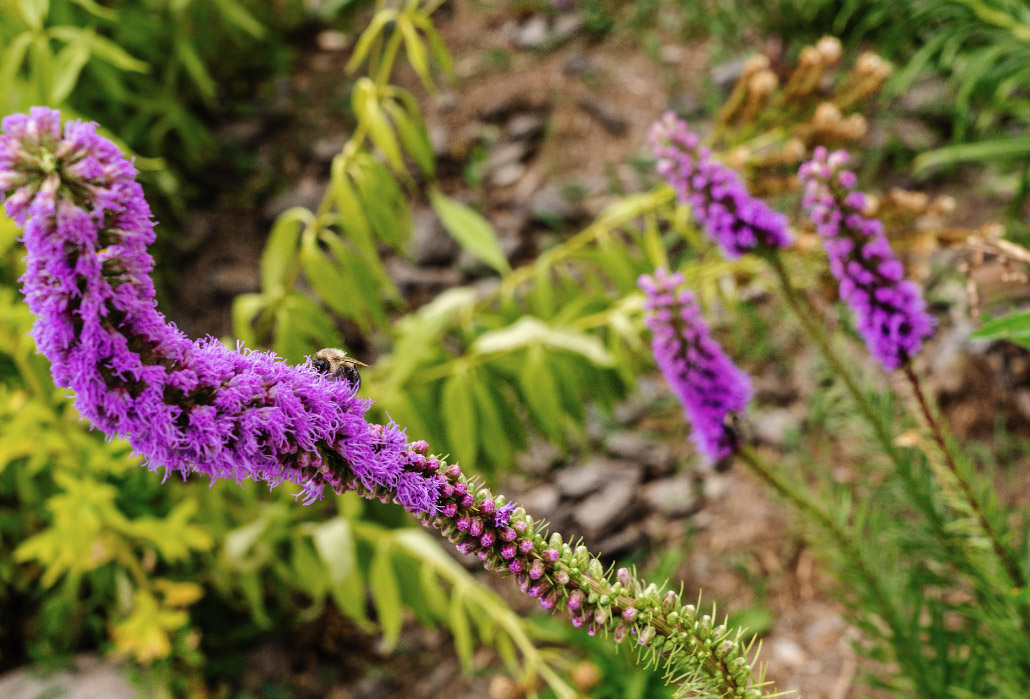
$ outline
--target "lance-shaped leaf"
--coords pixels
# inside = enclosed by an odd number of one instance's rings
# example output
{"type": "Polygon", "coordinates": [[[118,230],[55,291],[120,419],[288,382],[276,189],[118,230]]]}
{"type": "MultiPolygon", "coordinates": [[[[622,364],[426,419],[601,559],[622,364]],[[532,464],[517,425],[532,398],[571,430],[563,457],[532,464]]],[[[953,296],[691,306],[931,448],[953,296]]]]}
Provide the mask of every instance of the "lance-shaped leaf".
{"type": "Polygon", "coordinates": [[[554,328],[534,317],[525,316],[508,327],[484,333],[472,344],[472,352],[479,354],[505,353],[532,346],[545,346],[578,354],[599,366],[609,367],[614,365],[614,359],[599,339],[584,332],[569,328],[554,328]]]}
{"type": "Polygon", "coordinates": [[[511,269],[492,226],[484,217],[467,206],[445,195],[435,188],[430,190],[430,201],[444,226],[461,247],[502,274],[508,273],[511,269]]]}

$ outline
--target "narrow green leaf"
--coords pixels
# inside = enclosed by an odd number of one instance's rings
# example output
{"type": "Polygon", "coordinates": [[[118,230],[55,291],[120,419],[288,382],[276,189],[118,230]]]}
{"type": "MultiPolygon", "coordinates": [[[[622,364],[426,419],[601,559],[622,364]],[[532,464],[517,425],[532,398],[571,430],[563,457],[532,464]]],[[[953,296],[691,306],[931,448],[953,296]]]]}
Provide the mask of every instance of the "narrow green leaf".
{"type": "Polygon", "coordinates": [[[447,595],[443,592],[442,583],[429,565],[421,565],[420,570],[420,589],[430,613],[438,621],[446,621],[448,612],[447,595]]]}
{"type": "Polygon", "coordinates": [[[350,521],[343,517],[336,517],[323,523],[314,525],[312,532],[312,538],[317,551],[328,572],[329,580],[334,584],[339,585],[355,572],[355,545],[350,521]]]}
{"type": "Polygon", "coordinates": [[[93,0],[72,0],[70,1],[79,6],[91,14],[101,19],[109,21],[113,21],[117,19],[117,12],[113,9],[102,6],[93,0]]]}
{"type": "Polygon", "coordinates": [[[435,174],[436,161],[425,129],[420,119],[417,120],[407,113],[400,104],[392,100],[386,100],[383,105],[393,120],[399,137],[405,149],[411,156],[422,172],[431,177],[435,174]]]}
{"type": "Polygon", "coordinates": [[[442,392],[442,408],[441,415],[444,420],[448,444],[459,463],[470,465],[476,462],[477,448],[477,419],[475,398],[472,387],[474,380],[474,371],[460,370],[445,381],[442,392]]]}
{"type": "Polygon", "coordinates": [[[345,68],[348,73],[352,73],[363,63],[369,52],[375,39],[385,26],[397,16],[397,10],[390,8],[386,8],[378,11],[354,47],[353,53],[345,68]]]}
{"type": "Polygon", "coordinates": [[[151,72],[149,64],[132,56],[117,44],[91,30],[68,26],[50,27],[47,31],[51,37],[71,43],[83,43],[88,46],[92,55],[97,57],[119,69],[133,72],[146,73],[151,72]]]}
{"type": "Polygon", "coordinates": [[[254,334],[253,321],[266,305],[266,299],[262,294],[239,294],[233,299],[232,310],[232,323],[235,336],[252,348],[256,346],[256,340],[254,334]]]}
{"type": "Polygon", "coordinates": [[[278,217],[272,228],[260,259],[260,274],[262,289],[266,292],[271,292],[281,285],[291,262],[296,254],[296,250],[302,228],[312,222],[314,218],[310,211],[301,207],[292,207],[278,217]]]}
{"type": "Polygon", "coordinates": [[[914,171],[918,174],[932,167],[972,161],[989,162],[997,160],[1030,157],[1030,136],[1020,136],[947,146],[917,156],[913,164],[914,171]]]}
{"type": "Polygon", "coordinates": [[[416,29],[409,16],[403,15],[398,18],[397,27],[402,33],[408,60],[428,92],[435,93],[436,88],[429,70],[429,61],[427,52],[416,29]]]}
{"type": "Polygon", "coordinates": [[[986,322],[971,335],[974,339],[991,340],[1005,339],[1016,340],[1023,340],[1030,339],[1030,311],[1025,312],[1018,312],[986,322]]]}
{"type": "Polygon", "coordinates": [[[214,0],[214,5],[227,23],[240,29],[256,39],[264,37],[266,32],[264,26],[248,12],[246,8],[235,0],[214,0]]]}
{"type": "Polygon", "coordinates": [[[363,76],[356,84],[353,91],[353,109],[360,121],[367,129],[372,141],[386,157],[396,172],[401,172],[405,171],[403,158],[395,135],[379,103],[378,91],[373,80],[363,76]]]}
{"type": "Polygon", "coordinates": [[[33,35],[29,30],[18,35],[9,43],[0,56],[0,88],[5,94],[12,89],[12,84],[21,67],[28,49],[33,40],[33,35]]]}
{"type": "Polygon", "coordinates": [[[500,468],[506,468],[512,465],[514,458],[514,453],[508,437],[508,430],[494,401],[494,394],[485,386],[484,377],[479,380],[471,382],[471,386],[474,396],[477,415],[478,436],[483,446],[483,453],[492,463],[500,468]]]}
{"type": "Polygon", "coordinates": [[[510,326],[484,333],[472,345],[473,352],[480,354],[504,353],[536,345],[544,345],[578,354],[600,366],[613,366],[614,360],[599,339],[581,331],[565,328],[553,328],[540,320],[531,316],[524,316],[510,326]]]}
{"type": "Polygon", "coordinates": [[[313,240],[305,240],[301,246],[301,264],[306,278],[323,302],[340,316],[365,322],[366,314],[359,303],[360,296],[352,280],[340,272],[339,268],[329,259],[313,240]]]}
{"type": "Polygon", "coordinates": [[[444,226],[461,247],[502,274],[507,274],[511,269],[498,240],[494,229],[484,217],[465,205],[443,194],[437,188],[431,188],[429,194],[431,203],[444,226]]]}
{"type": "Polygon", "coordinates": [[[464,606],[462,590],[454,590],[452,594],[449,617],[449,625],[454,638],[455,649],[462,665],[463,671],[467,673],[472,671],[473,667],[472,663],[474,647],[472,634],[469,622],[464,606]]]}
{"type": "Polygon", "coordinates": [[[445,43],[433,24],[431,18],[421,12],[416,11],[411,18],[414,23],[426,36],[434,60],[448,78],[453,80],[455,76],[452,59],[445,43]]]}
{"type": "Polygon", "coordinates": [[[88,45],[82,44],[70,44],[59,52],[54,61],[54,79],[51,87],[50,104],[62,104],[75,86],[77,82],[82,69],[90,58],[90,51],[88,45]]]}
{"type": "Polygon", "coordinates": [[[392,649],[399,638],[403,623],[402,606],[398,583],[391,558],[391,541],[387,538],[383,538],[377,544],[370,568],[369,582],[378,619],[383,635],[383,645],[388,649],[392,649]]]}
{"type": "Polygon", "coordinates": [[[401,249],[410,236],[413,228],[412,218],[406,197],[390,170],[369,155],[357,161],[353,173],[361,204],[377,236],[395,249],[401,249]]]}
{"type": "Polygon", "coordinates": [[[193,45],[185,35],[177,34],[174,41],[175,54],[180,60],[185,71],[189,75],[201,96],[208,101],[212,101],[217,93],[217,86],[193,45]]]}
{"type": "Polygon", "coordinates": [[[560,401],[554,379],[551,375],[541,347],[532,347],[530,351],[519,378],[524,400],[528,405],[537,427],[552,440],[559,442],[563,436],[561,417],[562,413],[560,401]]]}

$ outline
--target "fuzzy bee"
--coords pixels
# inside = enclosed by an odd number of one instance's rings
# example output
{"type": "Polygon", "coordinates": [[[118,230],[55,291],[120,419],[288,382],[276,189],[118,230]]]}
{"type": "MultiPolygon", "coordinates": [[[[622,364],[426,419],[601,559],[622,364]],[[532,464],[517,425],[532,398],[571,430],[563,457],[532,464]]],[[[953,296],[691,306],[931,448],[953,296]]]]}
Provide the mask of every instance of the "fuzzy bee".
{"type": "Polygon", "coordinates": [[[335,377],[346,379],[353,387],[355,392],[360,389],[361,379],[357,366],[367,367],[369,365],[348,356],[343,350],[334,348],[323,348],[315,354],[312,363],[315,369],[320,372],[330,374],[335,377]]]}

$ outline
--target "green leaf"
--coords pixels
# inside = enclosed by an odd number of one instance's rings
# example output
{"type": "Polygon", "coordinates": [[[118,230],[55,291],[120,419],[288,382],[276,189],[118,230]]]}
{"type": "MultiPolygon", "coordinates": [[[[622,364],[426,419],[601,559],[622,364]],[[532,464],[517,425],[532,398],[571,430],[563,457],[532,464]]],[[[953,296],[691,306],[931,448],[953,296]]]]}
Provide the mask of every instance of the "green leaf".
{"type": "Polygon", "coordinates": [[[189,75],[201,96],[207,101],[212,101],[217,94],[217,86],[196,50],[184,34],[176,34],[174,42],[175,54],[180,60],[185,71],[189,75]]]}
{"type": "Polygon", "coordinates": [[[465,205],[445,195],[434,187],[429,190],[430,201],[444,226],[461,247],[502,274],[507,274],[511,269],[498,240],[494,229],[484,217],[465,205]]]}
{"type": "Polygon", "coordinates": [[[82,69],[90,58],[90,51],[88,45],[82,44],[69,44],[55,57],[53,69],[55,73],[50,95],[50,104],[62,104],[75,86],[82,69]]]}
{"type": "Polygon", "coordinates": [[[23,63],[27,50],[34,38],[30,31],[25,31],[18,35],[9,43],[0,56],[0,88],[5,94],[12,89],[12,83],[23,63]]]}
{"type": "Polygon", "coordinates": [[[1016,342],[1023,342],[1030,341],[1030,311],[1013,313],[1009,315],[986,322],[971,335],[975,339],[990,340],[1007,339],[1016,342]]]}
{"type": "Polygon", "coordinates": [[[329,583],[326,573],[326,569],[309,542],[302,540],[292,542],[290,567],[296,581],[297,586],[315,600],[321,600],[329,590],[329,583]]]}
{"type": "Polygon", "coordinates": [[[408,60],[410,64],[422,82],[427,91],[434,93],[436,89],[429,70],[429,61],[427,52],[410,17],[402,15],[397,22],[397,26],[403,37],[408,60]]]}
{"type": "Polygon", "coordinates": [[[294,207],[281,214],[274,224],[261,256],[260,265],[260,273],[262,289],[267,292],[272,292],[283,283],[287,269],[294,257],[302,228],[312,223],[314,218],[310,211],[301,207],[294,207]]]}
{"type": "Polygon", "coordinates": [[[449,615],[449,626],[454,638],[455,649],[465,672],[471,672],[473,666],[472,662],[474,649],[471,629],[464,605],[462,590],[453,590],[449,615]]]}
{"type": "Polygon", "coordinates": [[[436,161],[425,129],[420,119],[408,114],[401,105],[392,100],[386,100],[383,105],[393,120],[402,144],[423,173],[430,177],[434,177],[436,161]]]}
{"type": "Polygon", "coordinates": [[[477,452],[477,428],[475,396],[472,387],[475,375],[473,370],[460,370],[445,381],[442,393],[441,403],[448,444],[459,462],[468,465],[475,463],[477,452]]]}
{"type": "Polygon", "coordinates": [[[371,564],[369,582],[378,619],[383,635],[383,645],[388,649],[392,649],[399,638],[403,623],[402,606],[398,583],[391,558],[391,541],[386,537],[378,542],[371,564]]]}
{"type": "Polygon", "coordinates": [[[420,571],[420,590],[431,615],[437,620],[446,620],[448,612],[447,595],[443,592],[442,583],[429,565],[422,565],[420,571]]]}
{"type": "Polygon", "coordinates": [[[266,299],[262,294],[249,293],[237,295],[233,300],[232,309],[232,322],[234,335],[250,347],[256,346],[256,340],[253,327],[253,321],[266,305],[266,299]]]}
{"type": "Polygon", "coordinates": [[[384,8],[376,14],[354,47],[353,53],[345,68],[348,73],[352,73],[363,63],[369,52],[375,39],[385,26],[397,16],[397,10],[390,8],[384,8]]]}
{"type": "Polygon", "coordinates": [[[412,14],[411,18],[414,23],[425,35],[434,59],[448,78],[453,80],[455,75],[451,56],[445,43],[433,24],[431,18],[421,12],[416,11],[412,14]]]}
{"type": "Polygon", "coordinates": [[[72,0],[70,1],[79,6],[91,14],[103,20],[112,21],[116,20],[118,16],[114,9],[103,7],[93,0],[72,0]]]}
{"type": "Polygon", "coordinates": [[[544,352],[538,347],[533,347],[530,351],[519,378],[523,396],[539,429],[557,443],[562,439],[563,433],[561,421],[562,409],[556,385],[544,357],[544,352]]]}
{"type": "Polygon", "coordinates": [[[352,280],[340,272],[338,268],[318,246],[314,240],[305,240],[301,247],[301,263],[306,278],[325,304],[340,316],[357,320],[364,324],[366,315],[358,305],[359,293],[352,280]]]}
{"type": "Polygon", "coordinates": [[[507,353],[526,347],[542,345],[579,354],[598,366],[614,366],[614,359],[599,339],[580,331],[567,328],[554,328],[532,316],[524,316],[508,327],[483,333],[472,345],[472,352],[480,354],[507,353]]]}
{"type": "Polygon", "coordinates": [[[389,170],[369,155],[357,162],[353,172],[361,205],[376,235],[395,249],[400,249],[410,236],[412,229],[412,220],[407,201],[396,180],[389,170]]]}
{"type": "Polygon", "coordinates": [[[44,21],[49,12],[49,0],[20,0],[19,7],[23,18],[27,25],[31,28],[38,31],[42,29],[44,21]]]}
{"type": "Polygon", "coordinates": [[[484,447],[483,451],[492,463],[499,467],[504,468],[511,466],[514,460],[514,451],[508,436],[509,430],[522,428],[518,425],[506,425],[494,401],[495,395],[487,386],[483,380],[471,382],[476,407],[478,434],[484,447]]]}
{"type": "Polygon", "coordinates": [[[335,517],[329,521],[312,526],[312,538],[317,552],[328,572],[329,580],[335,585],[341,584],[355,572],[355,547],[351,524],[349,520],[343,517],[335,517]]]}
{"type": "Polygon", "coordinates": [[[396,172],[401,172],[405,171],[403,158],[396,138],[379,102],[378,91],[373,80],[363,76],[356,84],[353,91],[353,108],[354,112],[367,129],[372,141],[386,157],[396,172]]]}
{"type": "Polygon", "coordinates": [[[264,27],[246,10],[244,6],[234,0],[213,0],[215,6],[227,23],[240,29],[256,39],[264,37],[266,32],[264,27]]]}
{"type": "Polygon", "coordinates": [[[114,42],[90,30],[67,26],[61,26],[48,29],[48,34],[54,38],[71,43],[83,43],[89,47],[91,54],[122,70],[143,73],[150,73],[150,65],[145,62],[134,57],[114,42]]]}
{"type": "Polygon", "coordinates": [[[913,169],[918,174],[932,167],[972,161],[989,162],[998,160],[1030,157],[1030,136],[1020,136],[947,146],[921,154],[914,160],[913,169]]]}

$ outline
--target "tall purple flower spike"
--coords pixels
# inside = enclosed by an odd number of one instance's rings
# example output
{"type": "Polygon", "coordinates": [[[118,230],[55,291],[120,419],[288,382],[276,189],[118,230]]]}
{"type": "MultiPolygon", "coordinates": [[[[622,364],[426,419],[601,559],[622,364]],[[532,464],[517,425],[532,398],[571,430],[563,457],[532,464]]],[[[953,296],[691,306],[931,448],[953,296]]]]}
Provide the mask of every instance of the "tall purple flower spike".
{"type": "Polygon", "coordinates": [[[40,351],[50,359],[55,384],[74,390],[77,410],[105,433],[126,437],[151,468],[237,480],[253,479],[275,485],[285,480],[300,485],[306,502],[319,498],[327,485],[339,493],[360,486],[373,493],[380,489],[411,512],[434,514],[444,478],[425,468],[426,458],[407,447],[404,432],[394,425],[369,424],[363,416],[372,402],[357,398],[347,382],[329,379],[309,367],[290,366],[269,353],[227,349],[213,338],[191,341],[157,311],[150,274],[154,264],[145,247],[154,240],[153,222],[134,168],[113,143],[97,135],[95,123],[69,122],[61,132],[59,112],[38,106],[29,113],[4,118],[0,138],[0,200],[5,200],[7,214],[23,228],[28,267],[21,280],[23,293],[36,317],[32,333],[40,351]],[[345,461],[347,469],[331,469],[326,459],[345,461]]]}
{"type": "Polygon", "coordinates": [[[686,290],[676,290],[684,281],[683,276],[658,269],[653,277],[645,275],[639,279],[639,285],[646,294],[646,322],[653,335],[652,348],[659,367],[683,406],[692,427],[692,439],[699,450],[709,458],[716,461],[731,455],[739,445],[726,420],[730,413],[743,413],[751,396],[750,380],[746,373],[736,367],[712,338],[692,294],[686,290]]]}
{"type": "Polygon", "coordinates": [[[901,366],[919,351],[923,343],[933,332],[936,320],[927,313],[925,302],[917,285],[904,277],[904,267],[894,254],[885,235],[880,221],[863,215],[867,197],[855,189],[857,176],[846,168],[849,156],[844,150],[829,154],[825,148],[817,147],[813,159],[800,166],[799,177],[804,185],[803,206],[807,209],[828,254],[831,272],[839,280],[839,296],[855,313],[858,328],[873,356],[889,371],[901,366]]]}
{"type": "Polygon", "coordinates": [[[788,247],[792,241],[786,217],[767,206],[762,200],[752,197],[738,174],[732,169],[714,160],[709,149],[701,146],[699,136],[690,130],[686,122],[677,118],[672,112],[668,112],[650,128],[649,141],[657,160],[656,172],[666,179],[675,192],[680,203],[690,205],[694,216],[704,231],[718,243],[728,258],[735,259],[744,254],[766,248],[788,247]]]}

